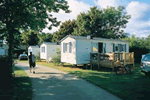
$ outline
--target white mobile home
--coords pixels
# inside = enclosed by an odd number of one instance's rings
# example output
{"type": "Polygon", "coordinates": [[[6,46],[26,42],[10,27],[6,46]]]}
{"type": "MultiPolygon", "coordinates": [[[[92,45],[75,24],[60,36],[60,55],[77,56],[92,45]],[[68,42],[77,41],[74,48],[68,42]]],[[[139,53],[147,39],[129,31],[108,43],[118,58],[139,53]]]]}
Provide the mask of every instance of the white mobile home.
{"type": "Polygon", "coordinates": [[[38,55],[39,52],[40,54],[40,47],[38,46],[29,46],[28,49],[28,54],[29,56],[31,51],[33,53],[31,54],[38,55]]]}
{"type": "Polygon", "coordinates": [[[73,64],[77,64],[75,65],[82,64],[86,64],[90,63],[90,53],[103,53],[120,52],[129,52],[129,42],[120,40],[112,39],[96,38],[92,38],[89,36],[90,37],[74,36],[68,35],[62,39],[61,42],[61,62],[63,62],[73,64]]]}
{"type": "Polygon", "coordinates": [[[0,55],[8,55],[8,46],[3,42],[4,43],[0,43],[0,55]]]}
{"type": "Polygon", "coordinates": [[[61,49],[60,48],[60,45],[56,43],[46,42],[44,42],[40,47],[40,58],[43,59],[48,60],[51,56],[51,58],[56,55],[57,55],[56,52],[57,48],[61,49]]]}

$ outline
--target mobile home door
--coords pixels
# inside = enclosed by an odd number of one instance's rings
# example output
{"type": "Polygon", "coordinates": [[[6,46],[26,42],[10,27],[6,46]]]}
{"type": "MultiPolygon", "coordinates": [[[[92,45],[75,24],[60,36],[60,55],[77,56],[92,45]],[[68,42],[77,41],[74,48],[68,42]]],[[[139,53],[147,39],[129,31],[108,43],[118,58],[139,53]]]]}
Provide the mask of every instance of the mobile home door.
{"type": "Polygon", "coordinates": [[[102,53],[103,49],[103,43],[102,42],[98,42],[98,53],[102,53]]]}

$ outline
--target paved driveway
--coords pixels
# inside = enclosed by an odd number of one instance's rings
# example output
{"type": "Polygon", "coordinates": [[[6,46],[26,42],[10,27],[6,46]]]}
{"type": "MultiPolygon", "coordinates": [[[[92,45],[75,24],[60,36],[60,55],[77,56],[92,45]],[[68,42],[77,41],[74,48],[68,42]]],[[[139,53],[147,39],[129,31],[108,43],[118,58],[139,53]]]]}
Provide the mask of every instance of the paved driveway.
{"type": "Polygon", "coordinates": [[[117,97],[98,87],[82,79],[78,78],[75,76],[62,71],[51,68],[45,66],[37,65],[35,72],[37,72],[34,74],[29,72],[29,67],[27,63],[19,63],[15,65],[17,66],[25,71],[31,79],[33,86],[33,100],[122,100],[117,97]]]}

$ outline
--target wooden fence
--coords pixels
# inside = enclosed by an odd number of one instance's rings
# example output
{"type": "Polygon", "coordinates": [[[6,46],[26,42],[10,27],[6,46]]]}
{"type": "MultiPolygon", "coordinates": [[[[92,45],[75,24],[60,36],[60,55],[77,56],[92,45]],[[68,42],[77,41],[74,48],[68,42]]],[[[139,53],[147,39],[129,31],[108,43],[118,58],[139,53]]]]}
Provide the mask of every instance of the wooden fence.
{"type": "Polygon", "coordinates": [[[99,69],[101,65],[103,67],[108,67],[113,68],[115,63],[117,60],[118,59],[121,63],[122,64],[125,66],[129,64],[134,66],[134,52],[130,53],[104,53],[106,54],[100,53],[91,53],[90,55],[90,59],[91,69],[93,65],[93,64],[97,64],[98,66],[99,69]]]}

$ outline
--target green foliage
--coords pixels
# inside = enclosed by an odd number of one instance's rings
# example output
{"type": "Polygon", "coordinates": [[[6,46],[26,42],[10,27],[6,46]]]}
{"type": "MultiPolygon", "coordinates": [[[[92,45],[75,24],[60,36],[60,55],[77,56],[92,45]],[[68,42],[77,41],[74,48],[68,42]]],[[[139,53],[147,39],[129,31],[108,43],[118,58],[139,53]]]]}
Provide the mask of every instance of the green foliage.
{"type": "Polygon", "coordinates": [[[61,62],[61,51],[58,47],[56,51],[57,55],[52,58],[52,60],[54,64],[55,65],[59,65],[61,62]]]}
{"type": "Polygon", "coordinates": [[[53,33],[53,37],[52,41],[54,42],[58,42],[64,37],[66,37],[64,36],[71,34],[69,35],[73,34],[74,30],[74,28],[78,27],[76,25],[76,20],[69,20],[64,22],[61,24],[61,25],[59,30],[53,33]]]}
{"type": "Polygon", "coordinates": [[[41,61],[40,56],[40,51],[36,56],[36,61],[41,61]]]}
{"type": "Polygon", "coordinates": [[[40,33],[42,34],[38,34],[39,42],[38,43],[39,45],[44,42],[52,42],[53,34],[49,33],[40,33]]]}
{"type": "Polygon", "coordinates": [[[129,46],[129,50],[130,52],[134,52],[134,56],[135,62],[139,63],[141,60],[142,55],[145,54],[149,53],[150,52],[150,48],[149,41],[150,37],[149,35],[146,39],[142,37],[143,38],[135,37],[135,35],[131,35],[133,36],[125,38],[122,40],[126,40],[130,42],[129,46]]]}
{"type": "MultiPolygon", "coordinates": [[[[6,38],[6,41],[8,41],[9,50],[8,51],[9,59],[10,63],[10,67],[12,67],[13,62],[12,59],[13,51],[15,47],[15,46],[19,45],[20,42],[21,44],[21,32],[26,31],[29,29],[38,31],[38,32],[42,30],[46,27],[50,29],[53,27],[51,26],[58,26],[60,22],[58,22],[56,18],[52,16],[51,12],[55,12],[58,13],[60,9],[61,10],[65,11],[66,13],[70,12],[68,9],[69,7],[66,0],[1,0],[0,3],[0,38],[6,38]],[[49,23],[48,22],[52,23],[48,26],[45,26],[49,23]]],[[[32,37],[31,39],[33,39],[32,37]]],[[[33,35],[34,37],[34,34],[33,35]]]]}
{"type": "Polygon", "coordinates": [[[60,48],[57,48],[56,51],[57,55],[61,55],[61,51],[60,48]]]}
{"type": "Polygon", "coordinates": [[[60,60],[61,56],[57,56],[59,55],[55,56],[52,58],[52,60],[54,64],[55,65],[59,65],[60,64],[60,60]]]}
{"type": "Polygon", "coordinates": [[[38,45],[39,38],[38,37],[38,33],[37,32],[32,30],[30,30],[22,32],[21,36],[22,42],[22,44],[29,46],[30,45],[38,45]]]}
{"type": "Polygon", "coordinates": [[[125,28],[127,23],[130,18],[130,16],[126,14],[127,13],[123,11],[125,7],[119,6],[116,10],[115,7],[110,7],[106,9],[99,9],[96,7],[91,7],[89,12],[85,13],[81,13],[77,16],[77,20],[76,23],[77,27],[74,29],[74,33],[73,34],[80,36],[84,36],[91,35],[95,37],[110,38],[123,38],[127,36],[127,35],[128,34],[124,33],[123,28],[125,28]]]}

